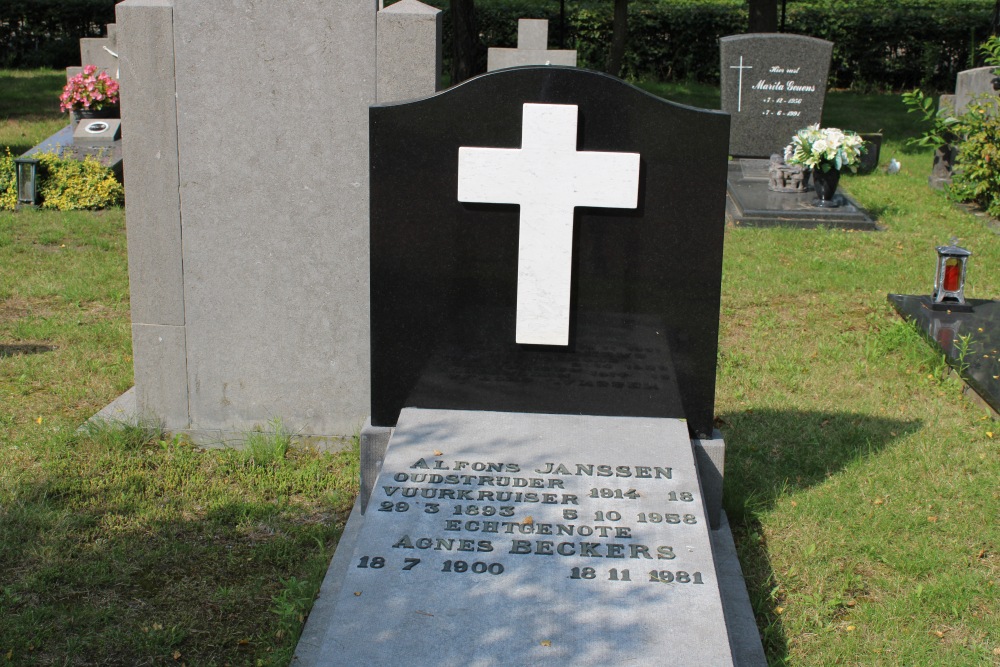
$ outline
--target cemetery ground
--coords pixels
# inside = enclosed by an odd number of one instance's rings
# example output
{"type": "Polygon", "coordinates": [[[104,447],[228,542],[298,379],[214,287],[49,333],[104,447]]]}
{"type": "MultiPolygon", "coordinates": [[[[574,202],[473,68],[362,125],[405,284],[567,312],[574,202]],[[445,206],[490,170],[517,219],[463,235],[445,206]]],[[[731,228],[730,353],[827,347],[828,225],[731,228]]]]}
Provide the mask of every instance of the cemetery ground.
{"type": "MultiPolygon", "coordinates": [[[[966,293],[973,298],[1000,298],[1000,240],[988,220],[956,206],[927,186],[932,154],[903,146],[918,130],[897,96],[830,92],[824,124],[886,134],[881,163],[894,156],[902,162],[901,174],[846,177],[841,183],[878,218],[885,230],[873,233],[791,229],[727,229],[726,236],[716,413],[727,444],[725,503],[769,660],[776,665],[1000,665],[1000,425],[962,394],[962,386],[913,326],[898,319],[885,300],[886,292],[930,293],[935,247],[954,237],[973,251],[966,293]]],[[[130,386],[132,374],[123,210],[65,213],[32,210],[0,215],[0,664],[91,664],[286,665],[357,489],[357,448],[331,455],[257,436],[248,450],[204,450],[142,426],[109,425],[78,433],[79,425],[130,386]]],[[[61,72],[0,73],[0,144],[20,153],[61,127],[55,104],[61,72]]],[[[659,86],[653,89],[671,99],[718,109],[718,91],[707,87],[659,86]]]]}

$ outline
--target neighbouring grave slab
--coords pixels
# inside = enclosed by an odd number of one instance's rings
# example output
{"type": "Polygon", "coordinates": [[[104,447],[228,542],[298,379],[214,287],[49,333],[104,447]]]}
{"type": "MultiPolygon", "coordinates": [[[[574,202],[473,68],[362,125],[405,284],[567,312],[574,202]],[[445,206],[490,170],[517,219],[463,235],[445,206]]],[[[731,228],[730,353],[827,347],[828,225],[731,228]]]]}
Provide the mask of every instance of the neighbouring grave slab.
{"type": "Polygon", "coordinates": [[[573,50],[548,50],[548,19],[519,19],[517,48],[490,47],[487,53],[487,72],[506,68],[531,65],[558,65],[575,67],[577,63],[577,52],[573,50]]]}
{"type": "Polygon", "coordinates": [[[928,296],[890,294],[887,299],[901,316],[916,323],[933,346],[943,355],[981,401],[990,408],[995,416],[1000,416],[1000,302],[987,300],[969,299],[968,303],[973,306],[972,312],[944,311],[931,310],[928,296]],[[964,356],[960,339],[967,336],[969,342],[964,356]]]}
{"type": "Polygon", "coordinates": [[[835,208],[822,208],[812,205],[817,197],[812,188],[803,193],[778,193],[767,189],[769,160],[742,158],[729,162],[727,217],[735,226],[771,227],[782,226],[810,228],[825,227],[871,231],[878,229],[875,219],[853,199],[840,190],[836,196],[842,204],[835,208]]]}
{"type": "Polygon", "coordinates": [[[668,656],[676,664],[733,664],[715,566],[687,427],[682,421],[670,419],[406,409],[395,429],[322,645],[318,664],[417,664],[468,665],[524,664],[583,665],[616,663],[649,664],[668,656]]]}
{"type": "MultiPolygon", "coordinates": [[[[372,425],[393,426],[402,407],[440,408],[687,418],[691,437],[712,437],[724,212],[725,160],[729,121],[724,114],[671,104],[606,75],[571,68],[540,67],[498,71],[469,81],[433,97],[403,105],[372,107],[372,425]],[[557,177],[539,191],[558,203],[559,230],[533,237],[535,203],[495,197],[492,204],[461,185],[460,150],[483,147],[485,156],[519,161],[557,133],[566,160],[636,154],[632,208],[595,199],[599,185],[578,189],[581,204],[556,191],[569,185],[557,177]],[[558,300],[559,339],[517,341],[536,325],[519,322],[525,303],[535,303],[550,286],[562,280],[558,300]],[[540,261],[541,288],[524,290],[524,256],[538,250],[555,254],[540,261]],[[557,131],[533,126],[531,105],[558,107],[557,131]]],[[[542,164],[510,171],[544,181],[556,170],[542,164]]],[[[510,184],[499,176],[484,182],[501,189],[510,184]]]]}
{"type": "Polygon", "coordinates": [[[797,130],[821,121],[833,44],[828,41],[805,36],[773,33],[751,33],[720,38],[722,109],[731,114],[730,154],[734,156],[766,158],[783,150],[797,130]]]}
{"type": "Polygon", "coordinates": [[[119,180],[123,178],[122,159],[122,142],[120,136],[120,122],[116,119],[107,119],[100,122],[109,124],[109,128],[100,134],[104,137],[95,142],[77,142],[74,138],[74,129],[72,125],[68,125],[25,153],[24,157],[45,153],[52,153],[63,158],[82,161],[88,157],[92,157],[103,165],[112,169],[119,180]],[[115,140],[109,137],[116,136],[115,140]]]}

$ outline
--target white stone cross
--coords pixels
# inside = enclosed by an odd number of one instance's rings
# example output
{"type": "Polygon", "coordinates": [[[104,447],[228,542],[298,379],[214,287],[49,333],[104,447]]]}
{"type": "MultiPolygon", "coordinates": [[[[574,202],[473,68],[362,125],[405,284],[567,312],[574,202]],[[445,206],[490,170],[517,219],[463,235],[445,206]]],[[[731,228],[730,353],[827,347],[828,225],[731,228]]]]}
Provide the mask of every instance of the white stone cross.
{"type": "Polygon", "coordinates": [[[745,66],[743,63],[743,57],[741,54],[740,58],[740,62],[738,66],[730,66],[730,69],[739,69],[738,100],[738,106],[737,111],[741,112],[742,83],[743,73],[743,69],[752,69],[752,66],[745,66]]]}
{"type": "Polygon", "coordinates": [[[512,67],[530,65],[546,65],[577,66],[577,50],[548,50],[548,21],[544,19],[519,19],[517,45],[516,49],[492,47],[487,50],[487,72],[512,67]]]}
{"type": "Polygon", "coordinates": [[[522,143],[520,149],[459,147],[458,200],[464,202],[518,204],[520,208],[516,329],[515,340],[519,344],[568,345],[574,209],[578,206],[618,208],[637,208],[640,155],[636,153],[577,152],[577,105],[528,104],[523,105],[522,143]]]}

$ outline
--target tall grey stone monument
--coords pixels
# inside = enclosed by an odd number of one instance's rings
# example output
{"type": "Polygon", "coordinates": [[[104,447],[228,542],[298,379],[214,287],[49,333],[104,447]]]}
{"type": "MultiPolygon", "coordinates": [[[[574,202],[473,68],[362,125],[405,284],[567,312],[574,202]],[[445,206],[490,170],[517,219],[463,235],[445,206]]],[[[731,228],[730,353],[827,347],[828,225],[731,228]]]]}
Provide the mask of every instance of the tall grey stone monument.
{"type": "Polygon", "coordinates": [[[379,24],[375,1],[287,2],[273,0],[222,6],[197,0],[126,0],[116,8],[121,65],[128,241],[137,411],[200,441],[222,441],[279,416],[292,431],[305,435],[348,435],[359,429],[369,411],[368,107],[379,100],[379,91],[411,97],[435,92],[441,24],[436,11],[409,0],[389,23],[395,44],[377,57],[379,24]],[[419,87],[397,85],[401,76],[419,83],[419,87]],[[409,23],[399,18],[407,13],[418,18],[409,23]]]}

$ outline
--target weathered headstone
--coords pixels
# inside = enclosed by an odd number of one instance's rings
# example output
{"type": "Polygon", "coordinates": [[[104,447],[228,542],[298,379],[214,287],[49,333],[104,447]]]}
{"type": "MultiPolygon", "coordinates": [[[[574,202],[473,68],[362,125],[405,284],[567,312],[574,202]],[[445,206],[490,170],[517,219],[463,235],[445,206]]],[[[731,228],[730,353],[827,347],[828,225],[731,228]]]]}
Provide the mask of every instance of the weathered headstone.
{"type": "Polygon", "coordinates": [[[365,513],[330,569],[340,580],[325,589],[296,655],[302,665],[342,664],[653,664],[668,655],[679,664],[734,664],[723,593],[713,554],[710,518],[693,440],[712,433],[723,224],[722,211],[728,129],[725,115],[672,105],[606,75],[569,68],[527,68],[482,76],[434,97],[407,104],[372,107],[372,242],[373,424],[394,429],[365,513]],[[686,158],[695,146],[704,159],[692,164],[686,158]]]}
{"type": "Polygon", "coordinates": [[[967,111],[971,103],[981,103],[989,107],[992,113],[997,113],[998,107],[997,103],[1000,96],[1000,79],[997,75],[997,67],[980,67],[959,72],[956,79],[956,86],[953,107],[955,114],[960,115],[967,111]]]}
{"type": "Polygon", "coordinates": [[[493,47],[489,48],[487,54],[487,70],[491,71],[518,66],[535,65],[554,65],[577,66],[577,52],[573,50],[548,50],[548,21],[543,19],[518,19],[518,40],[516,49],[493,47]]]}
{"type": "Polygon", "coordinates": [[[770,33],[758,33],[728,36],[720,39],[721,65],[721,108],[732,115],[730,152],[732,156],[767,158],[774,153],[780,153],[799,129],[821,121],[833,44],[824,40],[797,35],[770,33]]]}
{"type": "Polygon", "coordinates": [[[126,199],[136,396],[139,412],[160,419],[167,429],[207,443],[241,438],[246,431],[279,415],[290,430],[305,436],[341,436],[355,433],[369,412],[368,107],[383,93],[387,100],[433,93],[438,72],[437,13],[409,2],[382,23],[387,34],[404,35],[395,46],[385,41],[378,50],[376,3],[258,2],[235,8],[192,0],[127,0],[116,7],[122,74],[123,141],[129,167],[126,199]]]}

